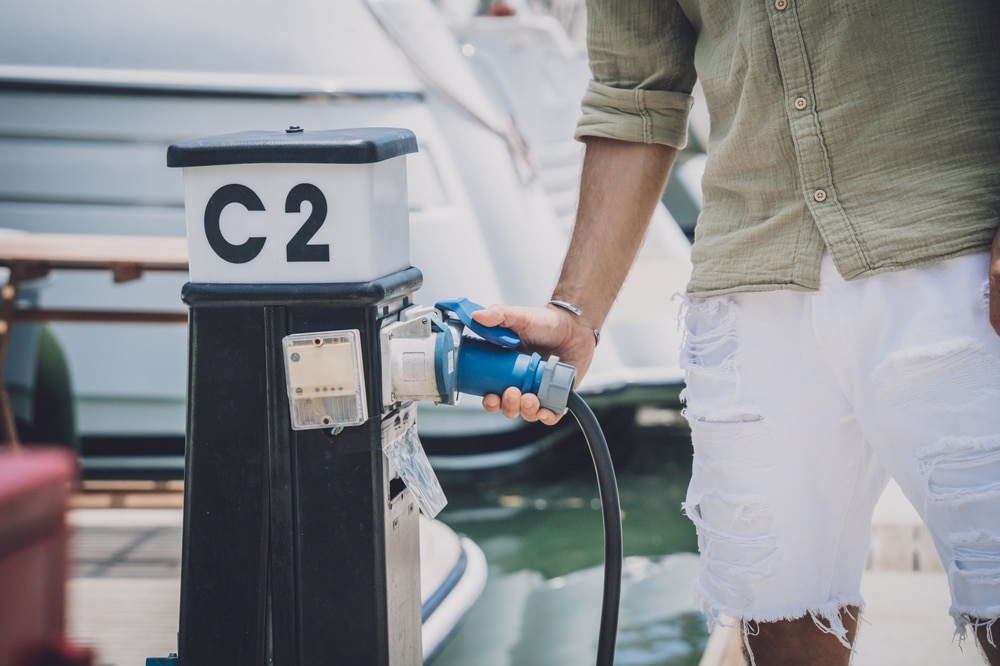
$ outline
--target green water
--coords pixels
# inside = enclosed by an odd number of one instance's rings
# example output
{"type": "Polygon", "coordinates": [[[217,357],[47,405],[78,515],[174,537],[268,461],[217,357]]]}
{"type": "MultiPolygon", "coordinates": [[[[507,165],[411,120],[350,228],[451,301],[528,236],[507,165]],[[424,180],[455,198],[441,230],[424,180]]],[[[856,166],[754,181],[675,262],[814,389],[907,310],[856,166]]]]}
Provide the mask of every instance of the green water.
{"type": "MultiPolygon", "coordinates": [[[[585,449],[578,457],[568,456],[566,468],[546,473],[542,478],[475,483],[443,483],[450,503],[437,518],[476,541],[489,562],[489,579],[485,591],[460,628],[434,661],[433,666],[578,666],[595,663],[603,580],[603,529],[596,480],[585,449]]],[[[608,435],[616,454],[616,470],[623,512],[624,569],[616,662],[617,666],[697,666],[707,640],[704,618],[692,608],[690,589],[696,569],[696,538],[694,528],[679,510],[691,469],[690,433],[682,426],[657,426],[608,435]],[[620,446],[620,437],[627,437],[629,446],[620,446]]]]}

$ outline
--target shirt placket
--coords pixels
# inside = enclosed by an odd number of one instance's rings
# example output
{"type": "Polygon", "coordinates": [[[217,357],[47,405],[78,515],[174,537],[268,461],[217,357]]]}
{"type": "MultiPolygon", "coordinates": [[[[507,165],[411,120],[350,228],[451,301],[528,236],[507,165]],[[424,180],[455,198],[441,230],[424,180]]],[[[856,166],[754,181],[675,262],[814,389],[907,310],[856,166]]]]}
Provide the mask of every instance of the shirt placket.
{"type": "MultiPolygon", "coordinates": [[[[857,237],[837,195],[828,154],[821,127],[817,104],[816,84],[811,67],[799,15],[798,0],[772,0],[768,13],[784,94],[784,104],[795,149],[802,194],[822,237],[838,264],[867,265],[857,237]]],[[[806,266],[796,266],[797,271],[806,270],[806,266]]]]}

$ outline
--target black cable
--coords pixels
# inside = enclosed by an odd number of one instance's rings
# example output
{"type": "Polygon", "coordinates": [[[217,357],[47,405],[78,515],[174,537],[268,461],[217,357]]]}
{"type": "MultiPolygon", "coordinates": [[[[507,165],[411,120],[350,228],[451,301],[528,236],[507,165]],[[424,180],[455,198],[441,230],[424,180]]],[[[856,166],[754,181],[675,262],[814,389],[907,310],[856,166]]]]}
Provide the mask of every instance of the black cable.
{"type": "Polygon", "coordinates": [[[620,503],[615,473],[607,441],[596,417],[588,405],[575,391],[570,391],[567,406],[580,426],[589,447],[594,464],[601,502],[604,530],[605,552],[605,564],[602,612],[598,643],[597,666],[612,666],[614,661],[620,602],[623,559],[622,532],[620,503]]]}

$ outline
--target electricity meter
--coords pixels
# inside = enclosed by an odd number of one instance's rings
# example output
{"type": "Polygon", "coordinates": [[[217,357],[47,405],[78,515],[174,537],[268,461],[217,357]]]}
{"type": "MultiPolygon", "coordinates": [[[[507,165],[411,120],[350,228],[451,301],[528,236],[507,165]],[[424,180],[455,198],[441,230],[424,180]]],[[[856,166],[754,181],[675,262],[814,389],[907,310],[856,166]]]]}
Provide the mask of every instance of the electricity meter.
{"type": "Polygon", "coordinates": [[[289,335],[283,338],[287,393],[289,398],[292,429],[296,430],[360,425],[368,420],[360,336],[360,331],[354,329],[289,335]]]}

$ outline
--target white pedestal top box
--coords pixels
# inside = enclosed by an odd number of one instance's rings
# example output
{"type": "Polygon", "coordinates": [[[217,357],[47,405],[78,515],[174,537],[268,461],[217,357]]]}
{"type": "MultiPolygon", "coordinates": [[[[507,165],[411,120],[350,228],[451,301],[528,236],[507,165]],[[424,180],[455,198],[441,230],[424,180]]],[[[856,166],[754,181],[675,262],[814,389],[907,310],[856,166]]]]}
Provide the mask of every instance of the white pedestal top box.
{"type": "Polygon", "coordinates": [[[167,166],[183,167],[190,280],[196,283],[336,283],[369,281],[410,267],[405,154],[417,151],[416,137],[408,129],[372,128],[308,131],[293,126],[282,132],[247,132],[181,141],[168,147],[167,166]]]}

